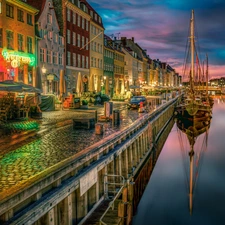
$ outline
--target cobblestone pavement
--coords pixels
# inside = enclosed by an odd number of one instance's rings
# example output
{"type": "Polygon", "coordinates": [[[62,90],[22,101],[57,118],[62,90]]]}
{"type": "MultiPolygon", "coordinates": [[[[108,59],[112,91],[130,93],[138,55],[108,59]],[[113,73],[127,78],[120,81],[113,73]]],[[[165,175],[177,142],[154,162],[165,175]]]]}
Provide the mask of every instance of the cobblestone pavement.
{"type": "MultiPolygon", "coordinates": [[[[114,132],[123,129],[135,121],[139,117],[143,115],[138,113],[136,110],[128,110],[121,104],[116,104],[112,107],[120,109],[120,113],[121,121],[120,125],[112,127],[110,122],[104,123],[104,128],[105,130],[103,135],[99,135],[95,134],[95,129],[86,130],[84,129],[73,129],[72,120],[74,117],[79,118],[89,117],[92,115],[83,111],[75,110],[43,112],[43,118],[39,121],[40,125],[39,129],[33,133],[29,139],[13,144],[8,143],[8,147],[6,147],[7,141],[0,148],[0,192],[1,192],[15,185],[17,185],[38,174],[50,167],[82,150],[114,132]]],[[[98,114],[103,114],[103,107],[97,108],[98,114]]],[[[9,139],[13,137],[5,137],[9,139]]],[[[14,140],[8,139],[12,142],[14,140]]]]}

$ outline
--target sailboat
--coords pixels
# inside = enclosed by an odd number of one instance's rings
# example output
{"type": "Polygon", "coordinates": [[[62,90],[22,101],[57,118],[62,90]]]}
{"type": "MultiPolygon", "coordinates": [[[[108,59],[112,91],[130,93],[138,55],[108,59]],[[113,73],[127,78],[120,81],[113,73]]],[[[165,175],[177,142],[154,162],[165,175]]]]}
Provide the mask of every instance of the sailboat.
{"type": "Polygon", "coordinates": [[[190,148],[189,149],[184,149],[184,143],[182,141],[181,133],[179,139],[181,148],[183,153],[187,150],[189,152],[183,156],[185,157],[183,158],[189,158],[189,180],[188,184],[189,196],[189,208],[190,214],[192,214],[193,208],[193,198],[195,187],[196,187],[197,177],[199,177],[199,172],[197,172],[200,166],[200,162],[205,151],[207,147],[208,135],[209,130],[210,126],[211,118],[210,118],[206,121],[193,121],[187,120],[183,118],[178,118],[180,119],[176,119],[176,122],[178,130],[185,134],[188,140],[188,142],[189,146],[186,148],[190,148]],[[197,140],[201,135],[205,135],[205,137],[202,137],[203,142],[204,143],[199,146],[202,146],[195,149],[195,145],[197,140]],[[196,167],[193,165],[198,165],[198,168],[194,168],[196,167]]]}
{"type": "Polygon", "coordinates": [[[176,117],[181,117],[186,118],[190,120],[206,120],[204,119],[211,115],[211,107],[208,100],[207,96],[207,101],[203,100],[202,95],[202,90],[197,90],[196,86],[195,88],[196,79],[199,75],[198,74],[199,70],[195,68],[195,60],[197,63],[199,67],[199,61],[198,56],[195,45],[194,23],[194,10],[192,10],[192,14],[190,22],[190,35],[189,40],[190,38],[189,46],[191,50],[192,51],[187,51],[191,53],[191,63],[189,77],[190,85],[189,89],[183,97],[183,101],[178,105],[177,105],[175,109],[175,113],[174,113],[176,117]]]}

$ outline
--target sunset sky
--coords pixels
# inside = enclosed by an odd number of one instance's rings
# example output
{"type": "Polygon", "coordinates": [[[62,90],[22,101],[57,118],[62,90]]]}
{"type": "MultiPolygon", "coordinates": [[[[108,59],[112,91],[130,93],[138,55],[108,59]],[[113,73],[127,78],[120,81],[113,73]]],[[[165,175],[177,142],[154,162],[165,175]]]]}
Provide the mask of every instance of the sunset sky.
{"type": "Polygon", "coordinates": [[[153,59],[158,59],[163,62],[166,62],[174,68],[181,76],[184,62],[186,45],[189,31],[189,23],[191,15],[191,10],[194,9],[195,13],[195,19],[198,42],[197,44],[200,48],[200,60],[204,60],[207,53],[209,60],[209,74],[210,78],[225,76],[225,0],[206,0],[202,1],[192,0],[114,0],[110,1],[102,0],[87,0],[90,4],[99,14],[102,17],[106,35],[113,35],[118,38],[123,37],[129,38],[134,37],[134,41],[140,45],[143,49],[147,49],[148,56],[153,59]]]}

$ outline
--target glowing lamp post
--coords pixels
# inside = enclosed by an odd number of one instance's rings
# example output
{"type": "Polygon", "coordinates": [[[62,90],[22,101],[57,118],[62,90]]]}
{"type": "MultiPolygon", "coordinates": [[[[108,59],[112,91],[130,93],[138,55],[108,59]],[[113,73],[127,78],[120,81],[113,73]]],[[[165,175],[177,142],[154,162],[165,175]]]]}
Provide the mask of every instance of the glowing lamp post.
{"type": "Polygon", "coordinates": [[[43,64],[42,70],[41,68],[43,74],[46,74],[47,70],[43,64]]]}

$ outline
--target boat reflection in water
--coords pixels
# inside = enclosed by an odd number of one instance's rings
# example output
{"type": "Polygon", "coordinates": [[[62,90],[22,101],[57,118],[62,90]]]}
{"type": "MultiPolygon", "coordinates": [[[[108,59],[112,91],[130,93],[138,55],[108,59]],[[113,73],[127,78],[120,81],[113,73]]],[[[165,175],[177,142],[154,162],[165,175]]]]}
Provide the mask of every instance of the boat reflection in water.
{"type": "Polygon", "coordinates": [[[204,153],[204,152],[207,148],[208,134],[210,126],[210,124],[212,116],[208,115],[207,117],[204,117],[204,120],[196,120],[192,118],[189,119],[180,117],[175,118],[178,130],[179,140],[184,160],[188,157],[189,159],[189,171],[185,167],[185,171],[187,176],[187,180],[189,192],[189,206],[190,214],[192,214],[193,206],[193,194],[199,174],[199,170],[201,165],[202,157],[204,153]],[[198,138],[202,139],[201,143],[196,146],[195,145],[198,138]],[[186,141],[188,142],[188,146],[185,146],[185,142],[184,137],[185,136],[187,137],[186,141]],[[183,132],[186,135],[182,135],[183,132]]]}

